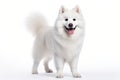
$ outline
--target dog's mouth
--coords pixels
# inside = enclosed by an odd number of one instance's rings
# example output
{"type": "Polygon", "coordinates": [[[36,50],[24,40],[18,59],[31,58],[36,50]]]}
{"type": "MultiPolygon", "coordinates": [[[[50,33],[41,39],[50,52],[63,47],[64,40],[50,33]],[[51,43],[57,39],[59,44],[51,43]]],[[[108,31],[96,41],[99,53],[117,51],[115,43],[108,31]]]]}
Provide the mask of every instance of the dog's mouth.
{"type": "Polygon", "coordinates": [[[65,26],[65,30],[69,35],[73,35],[75,30],[77,26],[76,26],[73,28],[67,28],[65,25],[64,28],[65,26]]]}

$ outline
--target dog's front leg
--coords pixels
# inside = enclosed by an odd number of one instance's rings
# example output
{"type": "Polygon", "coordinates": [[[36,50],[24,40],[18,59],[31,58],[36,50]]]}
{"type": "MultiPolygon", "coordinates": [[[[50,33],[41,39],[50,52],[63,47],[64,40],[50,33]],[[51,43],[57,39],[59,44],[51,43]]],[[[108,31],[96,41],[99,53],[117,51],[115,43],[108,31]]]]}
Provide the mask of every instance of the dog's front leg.
{"type": "Polygon", "coordinates": [[[78,73],[77,68],[77,67],[79,56],[80,55],[76,56],[69,62],[69,63],[73,77],[78,78],[80,78],[82,76],[78,73]]]}
{"type": "Polygon", "coordinates": [[[63,58],[56,55],[55,56],[55,64],[57,72],[57,74],[56,78],[63,78],[63,72],[64,62],[65,62],[63,58]]]}

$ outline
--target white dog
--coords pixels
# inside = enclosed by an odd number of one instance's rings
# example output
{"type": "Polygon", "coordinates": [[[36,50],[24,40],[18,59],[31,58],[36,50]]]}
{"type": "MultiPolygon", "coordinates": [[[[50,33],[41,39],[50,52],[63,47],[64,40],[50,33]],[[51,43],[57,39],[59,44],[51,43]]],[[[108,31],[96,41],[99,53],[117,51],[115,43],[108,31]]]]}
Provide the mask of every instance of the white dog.
{"type": "Polygon", "coordinates": [[[34,59],[32,73],[34,74],[38,74],[38,73],[37,69],[40,61],[44,58],[44,62],[45,70],[46,72],[50,73],[53,71],[49,68],[48,63],[54,56],[55,62],[55,63],[57,71],[57,78],[63,78],[63,71],[64,63],[67,62],[68,62],[69,66],[70,66],[73,77],[79,78],[80,76],[80,75],[77,70],[77,65],[80,51],[83,43],[84,33],[84,21],[82,16],[81,11],[78,6],[77,6],[71,10],[69,10],[62,6],[60,9],[58,17],[55,23],[55,27],[49,28],[51,27],[48,27],[47,23],[44,18],[44,17],[40,15],[36,15],[29,18],[29,29],[34,33],[36,37],[34,45],[33,54],[33,61],[34,59]]]}

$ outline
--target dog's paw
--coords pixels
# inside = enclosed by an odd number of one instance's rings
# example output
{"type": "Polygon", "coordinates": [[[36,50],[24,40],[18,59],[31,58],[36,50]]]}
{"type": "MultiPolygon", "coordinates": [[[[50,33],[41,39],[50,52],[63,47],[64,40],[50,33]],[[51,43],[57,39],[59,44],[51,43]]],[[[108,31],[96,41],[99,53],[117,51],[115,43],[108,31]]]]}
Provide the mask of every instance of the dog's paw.
{"type": "Polygon", "coordinates": [[[63,74],[62,73],[58,73],[60,74],[57,74],[56,78],[63,78],[63,74]]]}
{"type": "Polygon", "coordinates": [[[73,72],[73,77],[76,78],[81,78],[81,77],[80,73],[76,73],[78,72],[74,73],[73,72]]]}
{"type": "Polygon", "coordinates": [[[52,73],[54,72],[50,69],[45,71],[47,72],[45,73],[52,73]]]}
{"type": "Polygon", "coordinates": [[[32,74],[38,74],[38,71],[32,71],[32,74]]]}

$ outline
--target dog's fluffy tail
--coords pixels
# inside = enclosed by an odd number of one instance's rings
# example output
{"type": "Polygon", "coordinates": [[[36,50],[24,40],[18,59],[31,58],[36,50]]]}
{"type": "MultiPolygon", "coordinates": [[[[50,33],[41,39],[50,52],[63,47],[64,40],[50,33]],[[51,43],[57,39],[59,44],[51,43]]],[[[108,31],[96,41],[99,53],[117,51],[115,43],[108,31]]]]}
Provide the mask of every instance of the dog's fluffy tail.
{"type": "Polygon", "coordinates": [[[27,29],[28,28],[30,32],[32,32],[34,36],[35,36],[40,33],[42,34],[43,33],[48,29],[46,28],[48,25],[44,17],[45,16],[43,16],[39,14],[35,14],[31,15],[29,18],[28,16],[27,23],[27,27],[28,25],[27,29]]]}

